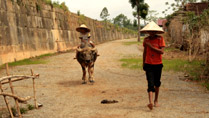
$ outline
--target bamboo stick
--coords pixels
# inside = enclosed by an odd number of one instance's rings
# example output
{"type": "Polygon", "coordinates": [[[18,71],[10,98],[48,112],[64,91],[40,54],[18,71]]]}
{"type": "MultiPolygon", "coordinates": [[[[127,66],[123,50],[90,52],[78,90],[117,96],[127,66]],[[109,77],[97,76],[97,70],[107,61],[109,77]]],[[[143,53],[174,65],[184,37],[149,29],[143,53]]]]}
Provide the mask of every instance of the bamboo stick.
{"type": "MultiPolygon", "coordinates": [[[[18,78],[14,78],[12,77],[11,81],[14,82],[27,79],[34,78],[35,78],[35,79],[39,77],[39,74],[38,74],[34,76],[21,76],[23,77],[19,76],[15,76],[18,78]]],[[[7,78],[2,79],[2,84],[6,84],[10,82],[8,81],[4,81],[10,78],[9,77],[7,78]]],[[[0,80],[1,80],[1,79],[0,78],[0,80]]]]}
{"type": "MultiPolygon", "coordinates": [[[[33,87],[34,99],[34,103],[37,110],[38,108],[38,106],[36,97],[36,93],[35,82],[35,78],[31,78],[33,79],[33,87]]],[[[32,68],[31,70],[31,74],[33,77],[34,74],[32,68]]]]}
{"type": "MultiPolygon", "coordinates": [[[[5,102],[8,110],[10,114],[11,118],[14,118],[11,108],[7,99],[5,95],[3,95],[4,99],[5,102]]],[[[2,93],[3,91],[3,90],[1,82],[0,81],[0,87],[2,93]]]]}
{"type": "MultiPolygon", "coordinates": [[[[13,79],[19,78],[23,77],[22,78],[26,79],[30,78],[34,78],[35,76],[35,78],[39,77],[39,74],[37,74],[33,76],[20,75],[16,75],[8,76],[0,78],[0,82],[2,82],[9,79],[12,79],[13,82],[13,79]]],[[[21,78],[20,80],[22,80],[21,78]]]]}
{"type": "MultiPolygon", "coordinates": [[[[15,101],[18,114],[18,117],[21,118],[22,118],[22,116],[20,110],[19,104],[17,99],[15,97],[14,99],[15,101]]],[[[14,96],[14,90],[12,84],[11,78],[9,78],[9,85],[12,93],[14,96]]],[[[6,71],[8,77],[9,75],[9,70],[8,63],[6,63],[6,71]]]]}
{"type": "Polygon", "coordinates": [[[31,97],[30,96],[23,98],[21,98],[15,95],[3,92],[0,92],[0,95],[12,97],[18,100],[19,102],[23,102],[23,103],[31,99],[31,97]]]}

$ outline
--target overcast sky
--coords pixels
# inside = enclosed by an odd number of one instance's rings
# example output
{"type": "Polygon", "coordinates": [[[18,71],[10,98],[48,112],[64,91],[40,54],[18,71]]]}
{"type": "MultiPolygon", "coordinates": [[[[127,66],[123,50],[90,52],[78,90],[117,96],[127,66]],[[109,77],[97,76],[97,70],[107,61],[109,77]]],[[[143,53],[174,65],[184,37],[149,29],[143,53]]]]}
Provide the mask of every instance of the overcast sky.
{"type": "MultiPolygon", "coordinates": [[[[134,18],[132,14],[133,10],[130,3],[129,4],[129,0],[52,0],[54,1],[65,2],[71,12],[76,13],[77,13],[78,10],[80,10],[80,13],[84,15],[93,19],[101,20],[100,15],[101,12],[104,7],[106,7],[107,8],[110,15],[109,18],[110,19],[114,18],[121,13],[128,17],[128,18],[133,20],[134,18]]],[[[175,1],[173,0],[145,0],[145,2],[151,7],[148,9],[153,10],[155,10],[159,13],[159,17],[163,17],[162,11],[168,7],[168,6],[165,5],[165,2],[169,2],[171,3],[175,1]]]]}

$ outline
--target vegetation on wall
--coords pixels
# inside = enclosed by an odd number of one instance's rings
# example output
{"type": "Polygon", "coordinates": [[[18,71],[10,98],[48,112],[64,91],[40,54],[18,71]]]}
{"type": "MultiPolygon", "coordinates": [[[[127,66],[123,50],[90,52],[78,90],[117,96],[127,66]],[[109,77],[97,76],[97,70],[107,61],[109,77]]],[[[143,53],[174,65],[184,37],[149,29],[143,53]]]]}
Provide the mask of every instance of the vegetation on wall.
{"type": "Polygon", "coordinates": [[[196,16],[194,12],[188,12],[186,13],[186,17],[184,18],[184,22],[185,24],[189,24],[189,29],[191,33],[195,31],[198,31],[202,28],[207,28],[209,25],[209,19],[208,21],[209,17],[209,9],[205,9],[202,14],[198,16],[197,14],[196,16]]]}
{"type": "Polygon", "coordinates": [[[79,25],[84,24],[86,24],[86,19],[85,15],[81,14],[80,14],[78,18],[78,23],[79,25]]]}

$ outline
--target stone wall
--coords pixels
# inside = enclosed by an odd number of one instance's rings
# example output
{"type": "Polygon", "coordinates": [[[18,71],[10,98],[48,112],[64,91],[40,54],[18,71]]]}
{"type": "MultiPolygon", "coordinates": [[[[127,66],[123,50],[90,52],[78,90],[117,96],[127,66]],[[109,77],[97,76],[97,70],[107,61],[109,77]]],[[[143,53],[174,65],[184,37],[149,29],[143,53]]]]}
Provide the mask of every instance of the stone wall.
{"type": "Polygon", "coordinates": [[[209,4],[209,2],[203,2],[199,3],[187,3],[189,4],[185,5],[184,10],[187,11],[191,11],[195,12],[196,15],[200,15],[204,10],[208,8],[209,4]]]}
{"type": "Polygon", "coordinates": [[[53,8],[53,6],[38,2],[37,0],[0,0],[0,60],[0,64],[11,62],[48,53],[53,53],[59,51],[63,51],[71,49],[79,44],[79,33],[75,30],[82,22],[86,24],[91,30],[92,40],[97,44],[112,40],[137,37],[136,35],[131,33],[127,33],[121,29],[109,24],[107,26],[102,22],[97,21],[86,17],[82,17],[68,11],[63,10],[58,8],[53,8]]]}
{"type": "Polygon", "coordinates": [[[182,44],[183,40],[182,32],[184,31],[184,28],[182,23],[179,18],[180,17],[177,17],[171,20],[168,28],[168,32],[170,36],[173,43],[177,45],[178,45],[182,44]]]}
{"type": "MultiPolygon", "coordinates": [[[[171,40],[176,47],[181,48],[183,46],[184,48],[188,48],[188,44],[187,44],[191,39],[187,38],[189,37],[188,34],[190,34],[188,27],[189,27],[188,24],[183,24],[183,20],[181,19],[184,19],[180,16],[177,16],[173,18],[170,22],[170,24],[168,28],[168,33],[171,38],[171,40]]],[[[197,41],[200,45],[200,52],[198,53],[205,53],[207,46],[207,45],[209,41],[209,33],[208,28],[205,28],[201,29],[199,33],[199,37],[195,40],[199,40],[197,41]]]]}

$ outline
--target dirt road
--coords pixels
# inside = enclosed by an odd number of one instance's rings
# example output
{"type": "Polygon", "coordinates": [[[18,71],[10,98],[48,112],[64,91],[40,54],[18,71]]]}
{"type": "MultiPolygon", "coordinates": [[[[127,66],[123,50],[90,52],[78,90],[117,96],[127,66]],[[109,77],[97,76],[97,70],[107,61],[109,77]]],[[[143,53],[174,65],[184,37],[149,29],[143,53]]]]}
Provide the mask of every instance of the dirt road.
{"type": "MultiPolygon", "coordinates": [[[[209,93],[204,90],[201,86],[191,82],[186,82],[179,79],[182,73],[167,72],[163,71],[162,78],[162,84],[159,99],[159,103],[161,106],[151,111],[147,108],[148,98],[146,90],[147,88],[147,84],[144,72],[140,70],[134,70],[123,68],[121,68],[121,63],[118,59],[128,56],[142,55],[142,52],[138,49],[137,45],[124,45],[123,42],[129,42],[135,39],[130,39],[128,40],[119,40],[97,45],[100,56],[95,65],[95,83],[83,85],[81,83],[82,71],[80,66],[76,60],[72,60],[76,53],[65,53],[47,58],[49,63],[45,64],[21,66],[11,68],[10,73],[15,74],[30,74],[30,68],[41,75],[39,80],[36,81],[37,85],[37,94],[38,102],[42,103],[43,107],[37,110],[33,110],[24,115],[25,118],[149,118],[153,117],[160,118],[209,118],[209,93]],[[115,100],[119,103],[111,104],[101,104],[100,102],[105,99],[115,100]]],[[[25,96],[30,95],[32,90],[30,81],[26,81],[28,82],[15,84],[16,89],[19,95],[23,95],[25,96]]],[[[5,107],[5,103],[3,101],[3,97],[0,97],[0,108],[5,107]]],[[[0,75],[4,75],[6,74],[2,71],[0,75]]],[[[29,103],[33,104],[33,100],[29,103]]]]}

